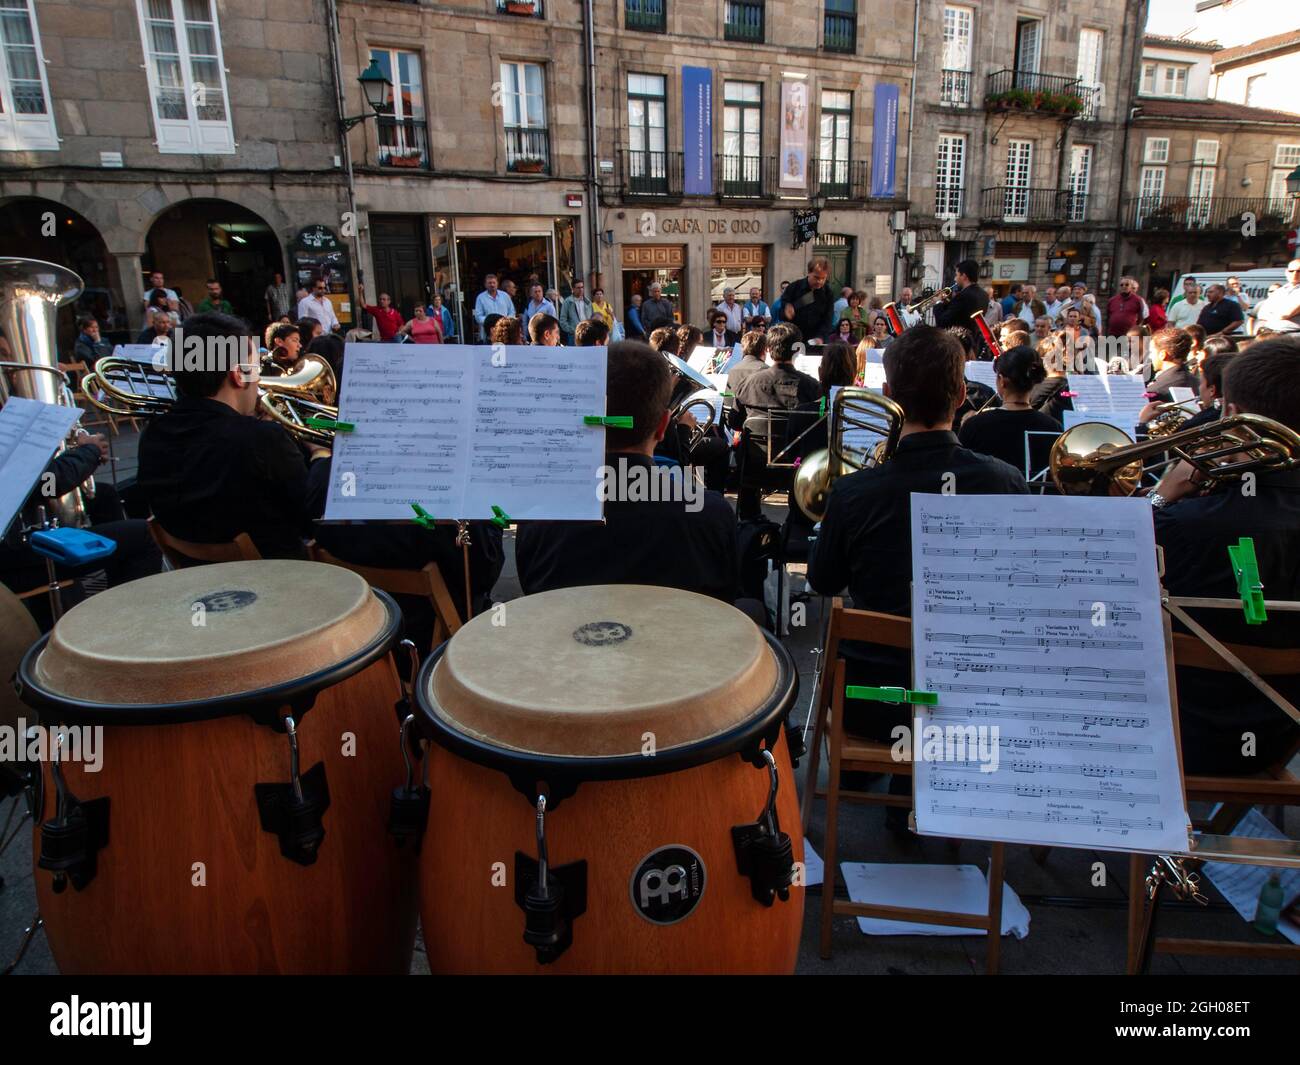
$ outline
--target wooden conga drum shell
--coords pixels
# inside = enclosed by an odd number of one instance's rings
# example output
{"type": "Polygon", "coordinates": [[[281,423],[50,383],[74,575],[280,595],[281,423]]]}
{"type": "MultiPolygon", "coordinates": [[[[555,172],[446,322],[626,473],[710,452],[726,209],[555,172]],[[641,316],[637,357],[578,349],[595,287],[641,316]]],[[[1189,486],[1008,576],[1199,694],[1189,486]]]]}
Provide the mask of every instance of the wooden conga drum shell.
{"type": "Polygon", "coordinates": [[[741,871],[732,829],[756,824],[767,804],[771,778],[761,752],[770,751],[779,783],[775,811],[796,863],[803,859],[795,786],[781,727],[797,692],[797,675],[786,651],[734,608],[692,592],[637,586],[594,586],[541,593],[508,603],[503,626],[486,614],[468,623],[426,662],[415,685],[423,726],[429,736],[431,804],[420,867],[422,925],[430,966],[437,973],[792,973],[802,926],[802,881],[768,906],[756,899],[754,882],[741,871]],[[549,796],[544,828],[551,871],[585,860],[586,910],[571,921],[572,943],[543,961],[524,939],[526,916],[519,900],[538,856],[535,808],[537,793],[549,796]]]}
{"type": "MultiPolygon", "coordinates": [[[[287,647],[264,656],[266,638],[252,629],[247,638],[264,646],[230,661],[236,691],[256,691],[261,681],[282,685],[296,672],[296,728],[302,774],[323,763],[329,799],[315,861],[304,865],[281,854],[280,838],[261,825],[254,785],[289,783],[290,751],[287,735],[264,723],[267,706],[276,718],[276,698],[245,711],[204,709],[204,668],[189,671],[192,719],[150,724],[151,710],[164,717],[169,707],[134,704],[101,708],[89,718],[104,721],[100,770],[92,773],[79,761],[60,762],[67,789],[82,803],[105,796],[109,801],[108,841],[97,854],[95,874],[81,891],[71,884],[56,894],[51,871],[35,868],[36,891],[52,953],[63,974],[256,973],[407,973],[415,935],[417,857],[411,844],[400,849],[387,829],[391,789],[405,778],[394,706],[401,691],[389,649],[396,635],[397,608],[348,576],[335,590],[358,601],[347,623],[310,626],[296,664],[285,662],[287,647]],[[113,712],[129,723],[113,724],[113,712]]],[[[60,709],[46,688],[40,712],[43,723],[78,722],[78,703],[110,673],[115,656],[89,644],[73,625],[42,671],[39,644],[23,663],[22,677],[33,688],[55,676],[77,696],[60,709]]],[[[347,571],[305,563],[239,562],[233,586],[265,589],[268,566],[312,566],[309,584],[289,570],[301,596],[347,571]]],[[[174,673],[168,689],[185,688],[183,675],[161,650],[122,682],[138,699],[152,669],[174,673]]],[[[33,836],[34,860],[41,849],[40,823],[54,816],[56,796],[51,767],[44,764],[42,807],[33,836]]],[[[319,598],[333,612],[328,589],[319,598]]]]}
{"type": "MultiPolygon", "coordinates": [[[[792,886],[789,899],[765,908],[752,897],[749,880],[738,873],[730,827],[755,821],[767,798],[767,774],[735,756],[675,773],[624,781],[585,782],[546,818],[551,865],[585,859],[589,866],[587,911],[573,922],[573,945],[553,963],[539,966],[534,950],[523,941],[524,914],[514,901],[514,852],[537,855],[530,806],[502,773],[470,762],[434,745],[430,767],[431,815],[421,854],[421,920],[430,967],[436,973],[741,974],[790,974],[796,963],[803,919],[803,886],[792,886]],[[644,857],[664,845],[684,845],[699,854],[705,868],[705,888],[696,908],[678,924],[656,925],[644,919],[631,903],[632,877],[644,857]],[[494,869],[506,871],[506,886],[493,886],[494,869]]],[[[784,739],[775,751],[782,785],[778,798],[779,823],[791,834],[797,863],[804,860],[798,806],[784,739]]]]}

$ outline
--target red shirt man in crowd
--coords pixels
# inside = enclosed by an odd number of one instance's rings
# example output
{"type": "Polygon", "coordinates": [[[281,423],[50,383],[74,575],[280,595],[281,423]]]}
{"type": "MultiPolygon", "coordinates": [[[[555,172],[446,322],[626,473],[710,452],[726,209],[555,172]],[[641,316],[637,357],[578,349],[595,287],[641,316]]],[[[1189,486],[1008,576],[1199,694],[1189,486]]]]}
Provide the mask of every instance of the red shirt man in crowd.
{"type": "Polygon", "coordinates": [[[386,293],[380,293],[378,306],[363,305],[364,310],[374,317],[381,341],[392,341],[404,323],[404,319],[398,310],[391,305],[391,297],[386,293]]]}
{"type": "Polygon", "coordinates": [[[1129,276],[1120,279],[1119,292],[1108,301],[1106,319],[1106,335],[1122,337],[1131,329],[1144,323],[1147,312],[1146,304],[1138,294],[1138,282],[1129,276]]]}

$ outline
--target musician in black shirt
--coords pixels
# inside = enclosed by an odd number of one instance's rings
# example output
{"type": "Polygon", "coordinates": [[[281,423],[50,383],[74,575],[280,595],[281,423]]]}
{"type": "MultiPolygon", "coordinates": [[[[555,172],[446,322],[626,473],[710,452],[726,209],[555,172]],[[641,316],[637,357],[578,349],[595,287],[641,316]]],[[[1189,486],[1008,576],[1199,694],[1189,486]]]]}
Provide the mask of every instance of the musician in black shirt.
{"type": "Polygon", "coordinates": [[[814,256],[807,264],[807,276],[790,284],[781,295],[782,308],[790,305],[794,310],[793,325],[797,327],[802,337],[812,344],[819,343],[832,332],[835,325],[834,316],[834,306],[835,298],[828,285],[830,270],[829,260],[824,256],[814,256]]]}
{"type": "Polygon", "coordinates": [[[822,397],[822,388],[817,380],[795,369],[793,360],[803,339],[798,329],[788,323],[780,323],[766,333],[766,346],[772,365],[747,377],[736,390],[736,401],[746,409],[751,418],[755,413],[775,410],[791,410],[803,403],[814,402],[822,397]]]}
{"type": "MultiPolygon", "coordinates": [[[[897,451],[882,464],[837,478],[830,491],[825,515],[808,561],[808,579],[813,588],[824,595],[838,595],[847,584],[856,608],[910,617],[912,569],[911,538],[911,493],[1026,494],[1028,490],[1022,473],[1005,462],[961,447],[952,429],[953,416],[965,397],[963,349],[956,339],[942,330],[919,324],[902,333],[884,352],[885,393],[903,408],[905,419],[897,451]]],[[[910,653],[872,645],[847,643],[843,645],[850,684],[911,687],[910,653]]],[[[893,726],[910,722],[910,709],[852,702],[846,711],[846,725],[853,733],[888,740],[893,726]]],[[[907,778],[895,777],[892,787],[906,790],[907,778]]]]}
{"type": "Polygon", "coordinates": [[[186,338],[199,337],[212,366],[200,370],[177,369],[174,375],[180,399],[173,409],[149,423],[140,437],[137,483],[159,525],[173,536],[198,543],[228,542],[241,532],[249,535],[264,558],[305,558],[304,537],[309,531],[307,516],[308,464],[329,454],[323,447],[304,449],[278,423],[257,417],[259,362],[249,340],[251,331],[245,322],[223,314],[205,313],[186,320],[186,338]],[[224,354],[219,340],[231,348],[224,354]]]}
{"type": "Polygon", "coordinates": [[[656,466],[653,457],[655,445],[668,429],[672,379],[667,361],[646,344],[626,340],[609,346],[607,369],[607,409],[613,414],[633,417],[633,429],[606,428],[606,484],[612,489],[604,507],[605,524],[582,522],[521,523],[517,533],[515,554],[520,583],[526,595],[561,588],[614,583],[645,584],[694,591],[733,603],[741,592],[735,515],[722,495],[684,482],[682,469],[656,466]],[[670,486],[677,482],[669,498],[648,498],[650,485],[670,486]]]}
{"type": "Polygon", "coordinates": [[[734,397],[747,379],[768,368],[765,357],[767,344],[765,332],[749,331],[741,337],[742,359],[728,374],[726,388],[732,396],[738,423],[743,423],[745,412],[742,404],[734,397]]]}
{"type": "Polygon", "coordinates": [[[988,293],[977,283],[979,278],[979,266],[975,261],[967,259],[957,264],[955,274],[955,287],[959,290],[949,300],[936,304],[933,311],[935,324],[940,327],[953,326],[970,327],[971,317],[974,313],[986,310],[989,303],[988,293]]]}
{"type": "Polygon", "coordinates": [[[1001,406],[987,408],[966,418],[959,431],[959,443],[971,450],[998,458],[1019,469],[1025,469],[1027,444],[1030,470],[1036,472],[1046,467],[1052,444],[1062,430],[1061,423],[1031,406],[1029,399],[1033,387],[1047,378],[1041,356],[1031,347],[1023,344],[1006,352],[993,363],[1001,406]],[[1030,432],[1055,434],[1051,436],[1025,436],[1030,432]]]}
{"type": "MultiPolygon", "coordinates": [[[[1164,548],[1166,590],[1174,596],[1240,599],[1226,549],[1244,537],[1252,537],[1265,595],[1271,600],[1300,600],[1300,470],[1260,472],[1248,483],[1227,482],[1200,496],[1204,484],[1190,465],[1180,462],[1167,473],[1152,494],[1157,542],[1164,548]]],[[[1176,676],[1184,770],[1190,774],[1256,773],[1291,749],[1300,731],[1289,717],[1239,674],[1179,667],[1176,676]]],[[[1229,361],[1224,376],[1224,417],[1243,412],[1265,416],[1300,432],[1300,339],[1276,337],[1258,341],[1229,361]]],[[[1293,649],[1300,646],[1300,612],[1271,610],[1265,625],[1247,625],[1241,610],[1192,609],[1188,612],[1220,641],[1248,646],[1293,649]]],[[[1265,678],[1280,693],[1294,704],[1300,701],[1300,674],[1265,678]]]]}

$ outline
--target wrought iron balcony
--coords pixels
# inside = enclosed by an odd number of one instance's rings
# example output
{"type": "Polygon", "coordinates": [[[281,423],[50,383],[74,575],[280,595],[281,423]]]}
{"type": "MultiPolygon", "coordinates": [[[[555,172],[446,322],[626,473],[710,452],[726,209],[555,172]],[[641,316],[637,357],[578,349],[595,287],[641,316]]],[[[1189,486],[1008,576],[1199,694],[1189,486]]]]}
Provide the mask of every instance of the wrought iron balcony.
{"type": "Polygon", "coordinates": [[[969,106],[971,99],[971,89],[972,73],[967,70],[945,69],[941,71],[940,98],[940,103],[952,106],[969,106]]]}
{"type": "Polygon", "coordinates": [[[426,122],[381,115],[378,119],[379,165],[385,167],[411,169],[428,169],[429,162],[426,122]]]}
{"type": "Polygon", "coordinates": [[[829,2],[824,15],[823,46],[825,50],[852,54],[856,51],[856,30],[857,26],[856,11],[848,11],[832,10],[829,2]]]}
{"type": "Polygon", "coordinates": [[[666,0],[625,0],[625,25],[627,29],[655,32],[666,32],[666,0]]]}
{"type": "Polygon", "coordinates": [[[1056,117],[1072,118],[1082,114],[1086,105],[1080,79],[1005,69],[989,74],[983,106],[990,111],[1019,111],[1056,117]]]}
{"type": "Polygon", "coordinates": [[[869,198],[870,184],[869,163],[865,160],[815,158],[810,161],[810,171],[813,178],[815,191],[829,201],[861,202],[869,198]]]}
{"type": "Polygon", "coordinates": [[[1073,194],[1068,191],[1051,188],[1036,188],[1013,186],[999,186],[984,189],[981,216],[982,221],[1010,224],[1037,223],[1064,223],[1070,220],[1073,194]]]}
{"type": "Polygon", "coordinates": [[[507,126],[505,130],[507,165],[508,170],[515,173],[549,173],[550,169],[548,130],[541,128],[507,126]]]}
{"type": "Polygon", "coordinates": [[[1297,200],[1286,197],[1260,197],[1250,198],[1228,197],[1139,196],[1126,198],[1125,228],[1132,231],[1197,232],[1241,232],[1248,222],[1253,223],[1256,232],[1281,233],[1298,225],[1297,200]]]}
{"type": "Polygon", "coordinates": [[[773,176],[776,171],[776,160],[771,157],[718,154],[715,158],[715,181],[719,197],[725,199],[771,200],[775,198],[773,176]]]}
{"type": "Polygon", "coordinates": [[[726,40],[756,43],[764,42],[765,36],[764,3],[760,0],[725,0],[724,36],[726,40]]]}
{"type": "Polygon", "coordinates": [[[618,186],[624,198],[635,199],[680,200],[683,194],[684,158],[681,152],[670,152],[622,149],[619,156],[618,186]]]}

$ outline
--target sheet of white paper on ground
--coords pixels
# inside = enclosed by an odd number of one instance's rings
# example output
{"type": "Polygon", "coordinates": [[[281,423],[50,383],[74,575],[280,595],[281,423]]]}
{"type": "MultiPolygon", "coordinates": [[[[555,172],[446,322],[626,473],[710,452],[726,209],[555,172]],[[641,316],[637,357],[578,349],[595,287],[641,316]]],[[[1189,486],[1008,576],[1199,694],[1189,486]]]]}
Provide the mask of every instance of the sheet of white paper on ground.
{"type": "MultiPolygon", "coordinates": [[[[1278,873],[1283,895],[1283,910],[1289,907],[1300,894],[1300,870],[1274,868],[1233,863],[1207,862],[1202,870],[1217,889],[1245,921],[1253,922],[1260,892],[1271,874],[1278,873]]],[[[1235,837],[1263,839],[1285,839],[1285,835],[1253,808],[1230,834],[1235,837]]],[[[1278,922],[1278,931],[1293,943],[1300,943],[1300,928],[1285,918],[1278,922]]]]}
{"type": "Polygon", "coordinates": [[[584,425],[584,416],[626,413],[605,410],[606,348],[600,347],[413,345],[347,344],[338,420],[354,424],[354,431],[336,434],[325,520],[413,520],[415,503],[436,519],[493,518],[493,505],[515,520],[600,520],[600,469],[604,462],[605,430],[584,425]]]}
{"type": "Polygon", "coordinates": [[[927,495],[911,495],[914,689],[938,694],[937,706],[914,706],[913,762],[917,831],[925,835],[1133,852],[1180,853],[1188,846],[1188,823],[1174,737],[1151,508],[1143,499],[1045,496],[927,495]]]}
{"type": "Polygon", "coordinates": [[[994,363],[990,361],[971,360],[966,362],[964,375],[967,380],[983,384],[992,389],[996,390],[996,375],[994,371],[994,363]]]}
{"type": "Polygon", "coordinates": [[[804,837],[804,884],[805,888],[821,885],[823,880],[824,872],[824,864],[822,859],[808,839],[804,837]]]}
{"type": "MultiPolygon", "coordinates": [[[[988,883],[984,872],[975,865],[930,865],[907,863],[842,863],[841,868],[851,901],[860,903],[939,910],[976,915],[988,913],[988,883]]],[[[858,917],[861,932],[870,935],[916,935],[949,936],[985,935],[983,930],[863,917],[858,917]]],[[[1029,933],[1030,915],[1011,885],[1003,881],[1002,934],[1024,939],[1029,933]]]]}
{"type": "Polygon", "coordinates": [[[82,413],[79,407],[48,404],[19,397],[11,397],[0,410],[0,537],[31,493],[54,454],[82,413]]]}

